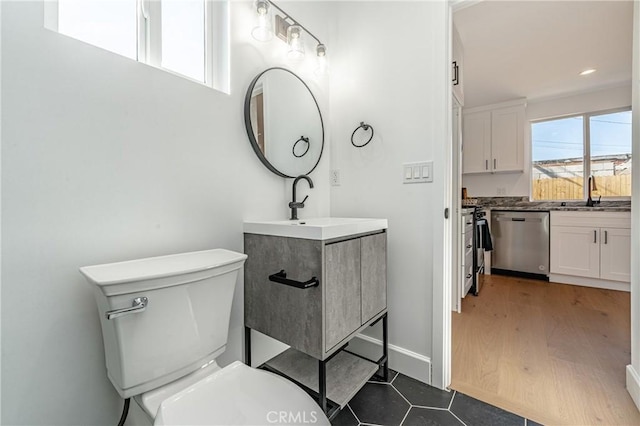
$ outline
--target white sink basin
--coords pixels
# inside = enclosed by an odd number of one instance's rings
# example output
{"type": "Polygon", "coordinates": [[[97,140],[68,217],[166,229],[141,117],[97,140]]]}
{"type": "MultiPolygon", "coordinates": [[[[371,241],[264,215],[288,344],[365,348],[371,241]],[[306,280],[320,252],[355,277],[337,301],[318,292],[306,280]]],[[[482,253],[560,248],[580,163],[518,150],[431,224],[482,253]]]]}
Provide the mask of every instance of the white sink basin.
{"type": "Polygon", "coordinates": [[[342,218],[326,217],[324,218],[315,218],[294,220],[252,222],[244,222],[244,232],[246,233],[287,237],[318,240],[325,240],[352,235],[376,231],[388,228],[388,224],[387,219],[357,218],[342,218]]]}

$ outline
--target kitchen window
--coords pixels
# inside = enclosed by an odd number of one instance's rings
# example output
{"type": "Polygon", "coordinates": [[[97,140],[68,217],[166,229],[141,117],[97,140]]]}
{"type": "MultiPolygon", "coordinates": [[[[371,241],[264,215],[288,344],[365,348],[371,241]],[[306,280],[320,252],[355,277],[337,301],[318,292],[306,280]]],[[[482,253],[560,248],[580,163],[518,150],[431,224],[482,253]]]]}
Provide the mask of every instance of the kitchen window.
{"type": "Polygon", "coordinates": [[[631,144],[631,109],[627,109],[590,113],[566,117],[532,122],[531,127],[532,157],[531,192],[533,200],[586,200],[588,192],[588,178],[593,175],[595,183],[595,189],[592,183],[592,198],[612,198],[631,197],[631,144]]]}
{"type": "Polygon", "coordinates": [[[45,3],[45,26],[52,30],[127,57],[159,68],[225,92],[229,93],[228,1],[195,0],[57,0],[45,3]]]}

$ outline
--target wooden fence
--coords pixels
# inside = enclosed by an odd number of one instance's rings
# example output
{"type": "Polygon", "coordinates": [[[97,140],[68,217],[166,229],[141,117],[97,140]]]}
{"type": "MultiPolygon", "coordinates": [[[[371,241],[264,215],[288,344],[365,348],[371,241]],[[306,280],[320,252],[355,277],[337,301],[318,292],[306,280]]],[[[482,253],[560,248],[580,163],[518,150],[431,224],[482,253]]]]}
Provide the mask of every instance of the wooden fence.
{"type": "MultiPolygon", "coordinates": [[[[584,199],[583,186],[584,182],[582,178],[547,178],[533,180],[533,189],[532,194],[534,200],[561,200],[584,199]]],[[[607,197],[631,196],[631,174],[625,174],[623,175],[601,176],[595,177],[598,191],[592,191],[592,197],[597,199],[598,196],[607,197]]]]}

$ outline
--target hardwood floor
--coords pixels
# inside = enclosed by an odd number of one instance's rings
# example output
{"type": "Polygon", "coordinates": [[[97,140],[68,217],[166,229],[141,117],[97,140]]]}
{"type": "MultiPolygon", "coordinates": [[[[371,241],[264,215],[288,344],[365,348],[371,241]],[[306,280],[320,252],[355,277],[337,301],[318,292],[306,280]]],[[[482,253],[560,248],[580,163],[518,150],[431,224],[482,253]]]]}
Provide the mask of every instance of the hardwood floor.
{"type": "Polygon", "coordinates": [[[483,286],[479,296],[467,296],[463,301],[461,314],[453,313],[452,359],[452,389],[544,424],[556,425],[640,425],[640,414],[625,388],[625,368],[630,362],[630,300],[629,293],[494,275],[483,276],[483,286]]]}

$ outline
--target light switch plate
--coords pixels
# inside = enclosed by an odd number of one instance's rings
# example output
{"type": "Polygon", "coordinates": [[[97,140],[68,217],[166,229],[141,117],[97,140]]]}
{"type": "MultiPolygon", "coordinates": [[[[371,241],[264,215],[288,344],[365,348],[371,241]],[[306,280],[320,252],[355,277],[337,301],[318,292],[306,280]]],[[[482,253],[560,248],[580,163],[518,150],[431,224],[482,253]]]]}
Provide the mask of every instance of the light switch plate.
{"type": "Polygon", "coordinates": [[[433,161],[423,161],[425,162],[405,163],[402,165],[403,169],[403,183],[422,183],[433,182],[433,161]]]}

